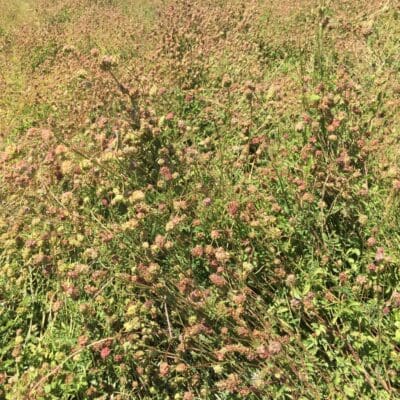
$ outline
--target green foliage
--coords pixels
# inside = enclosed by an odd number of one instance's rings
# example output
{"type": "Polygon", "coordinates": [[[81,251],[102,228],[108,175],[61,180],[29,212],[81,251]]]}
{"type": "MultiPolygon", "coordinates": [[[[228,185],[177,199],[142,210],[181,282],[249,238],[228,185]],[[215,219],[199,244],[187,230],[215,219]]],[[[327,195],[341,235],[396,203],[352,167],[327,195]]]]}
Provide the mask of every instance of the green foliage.
{"type": "Polygon", "coordinates": [[[44,45],[40,45],[33,48],[29,57],[32,70],[34,70],[41,66],[45,62],[49,60],[53,61],[59,49],[58,45],[54,42],[49,43],[44,45]]]}

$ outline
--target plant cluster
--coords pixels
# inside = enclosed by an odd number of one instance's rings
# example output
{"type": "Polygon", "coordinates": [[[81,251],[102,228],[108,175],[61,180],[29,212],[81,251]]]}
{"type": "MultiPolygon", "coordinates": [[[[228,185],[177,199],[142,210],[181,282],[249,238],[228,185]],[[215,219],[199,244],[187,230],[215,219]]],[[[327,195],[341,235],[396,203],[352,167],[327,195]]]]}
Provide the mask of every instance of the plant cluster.
{"type": "Polygon", "coordinates": [[[139,7],[134,0],[93,1],[79,0],[57,1],[39,0],[44,9],[31,14],[22,6],[9,9],[10,15],[19,15],[14,27],[3,20],[0,31],[4,88],[1,115],[6,122],[0,137],[0,399],[159,399],[165,400],[226,399],[399,399],[400,334],[399,235],[400,174],[398,132],[400,95],[399,10],[395,3],[306,1],[300,8],[291,0],[277,2],[188,0],[149,1],[139,7]]]}

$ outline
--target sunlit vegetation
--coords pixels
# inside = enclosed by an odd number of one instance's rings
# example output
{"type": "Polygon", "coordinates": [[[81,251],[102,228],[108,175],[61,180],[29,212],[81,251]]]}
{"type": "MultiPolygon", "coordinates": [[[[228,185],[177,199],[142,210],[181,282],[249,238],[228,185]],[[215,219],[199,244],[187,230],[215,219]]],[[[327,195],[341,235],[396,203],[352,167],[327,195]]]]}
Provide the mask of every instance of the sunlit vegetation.
{"type": "Polygon", "coordinates": [[[400,139],[400,11],[398,1],[237,0],[0,0],[0,399],[36,399],[251,400],[400,399],[400,139]]]}

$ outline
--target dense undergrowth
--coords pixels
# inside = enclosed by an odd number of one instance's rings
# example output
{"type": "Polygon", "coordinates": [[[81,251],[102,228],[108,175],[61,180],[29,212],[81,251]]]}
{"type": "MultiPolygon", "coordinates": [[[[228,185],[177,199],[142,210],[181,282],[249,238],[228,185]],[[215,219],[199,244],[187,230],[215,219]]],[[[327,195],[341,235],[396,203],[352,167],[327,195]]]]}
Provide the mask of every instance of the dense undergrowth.
{"type": "Polygon", "coordinates": [[[0,399],[218,399],[400,399],[400,293],[399,289],[400,229],[399,99],[400,95],[400,10],[396,1],[233,1],[181,0],[155,1],[115,0],[21,1],[0,3],[0,271],[0,399]]]}

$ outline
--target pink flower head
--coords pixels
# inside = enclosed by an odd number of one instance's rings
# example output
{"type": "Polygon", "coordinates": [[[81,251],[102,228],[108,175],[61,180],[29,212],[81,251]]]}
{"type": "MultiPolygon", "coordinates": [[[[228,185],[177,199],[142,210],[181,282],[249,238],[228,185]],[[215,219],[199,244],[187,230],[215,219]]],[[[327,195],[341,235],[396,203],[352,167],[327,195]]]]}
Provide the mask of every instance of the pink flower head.
{"type": "Polygon", "coordinates": [[[169,112],[166,116],[165,119],[168,121],[170,121],[174,119],[174,115],[175,116],[173,112],[169,112]]]}
{"type": "Polygon", "coordinates": [[[104,359],[105,359],[110,355],[111,351],[109,347],[106,347],[102,348],[102,349],[100,353],[101,358],[104,359]]]}
{"type": "Polygon", "coordinates": [[[172,173],[168,167],[165,166],[160,169],[160,173],[164,178],[165,180],[169,181],[173,179],[172,173]]]}
{"type": "Polygon", "coordinates": [[[376,263],[377,261],[378,263],[383,261],[385,257],[384,251],[383,247],[379,247],[376,252],[375,259],[376,263]]]}
{"type": "Polygon", "coordinates": [[[328,132],[332,132],[336,131],[338,127],[339,127],[341,122],[339,121],[341,120],[339,120],[335,118],[335,120],[334,118],[332,122],[327,128],[328,132]]]}
{"type": "Polygon", "coordinates": [[[396,191],[400,191],[400,181],[399,179],[395,179],[392,183],[393,189],[396,191]]]}
{"type": "Polygon", "coordinates": [[[236,201],[231,201],[228,205],[228,213],[232,216],[236,215],[239,209],[239,203],[236,201]]]}
{"type": "Polygon", "coordinates": [[[219,287],[222,287],[226,285],[227,283],[227,282],[223,276],[214,273],[209,276],[210,281],[215,285],[219,287]]]}
{"type": "Polygon", "coordinates": [[[386,315],[390,313],[390,308],[387,306],[385,306],[382,311],[383,311],[383,314],[386,315]]]}
{"type": "Polygon", "coordinates": [[[196,245],[191,251],[192,256],[197,257],[202,257],[203,253],[204,253],[203,248],[202,246],[198,245],[196,245]]]}
{"type": "Polygon", "coordinates": [[[378,267],[374,264],[372,263],[368,265],[368,270],[371,272],[376,272],[377,268],[378,267]]]}
{"type": "Polygon", "coordinates": [[[203,200],[203,204],[206,206],[210,206],[212,202],[211,198],[208,197],[203,200]]]}

